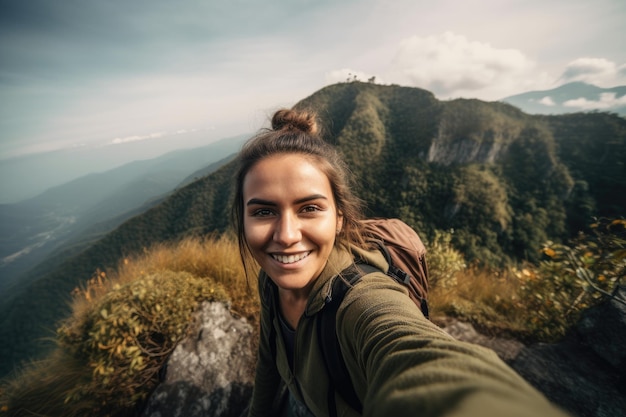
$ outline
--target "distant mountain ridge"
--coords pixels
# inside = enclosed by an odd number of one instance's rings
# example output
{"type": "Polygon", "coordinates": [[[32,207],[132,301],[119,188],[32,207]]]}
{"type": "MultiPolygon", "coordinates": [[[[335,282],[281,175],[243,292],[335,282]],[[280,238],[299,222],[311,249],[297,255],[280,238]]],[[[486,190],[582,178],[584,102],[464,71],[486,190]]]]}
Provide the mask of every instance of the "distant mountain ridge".
{"type": "Polygon", "coordinates": [[[528,92],[507,97],[499,100],[513,105],[530,114],[561,114],[585,111],[605,111],[617,113],[622,116],[626,116],[626,86],[618,86],[610,88],[602,88],[582,82],[572,82],[550,90],[528,92]]]}
{"type": "Polygon", "coordinates": [[[21,273],[37,264],[54,250],[59,248],[88,229],[92,239],[105,231],[109,231],[134,214],[136,209],[145,205],[144,210],[156,199],[191,181],[189,176],[198,175],[198,169],[205,175],[217,167],[214,163],[234,154],[248,135],[242,135],[217,141],[202,147],[173,151],[156,158],[133,162],[105,172],[86,175],[62,185],[54,187],[33,198],[14,204],[0,204],[0,291],[7,289],[21,273]],[[99,232],[94,235],[94,226],[101,223],[99,232]],[[102,228],[105,223],[109,229],[102,228]]]}
{"type": "MultiPolygon", "coordinates": [[[[623,216],[626,203],[626,119],[607,113],[581,113],[559,116],[531,116],[506,103],[471,100],[438,101],[431,92],[415,88],[351,82],[328,86],[299,102],[296,107],[313,109],[320,115],[328,140],[342,153],[358,181],[357,193],[367,202],[369,216],[400,217],[413,226],[428,244],[437,231],[453,231],[453,244],[466,255],[468,260],[492,265],[523,260],[536,261],[545,240],[563,240],[586,228],[594,216],[623,216]]],[[[155,243],[176,240],[189,235],[203,235],[228,231],[235,165],[227,163],[214,172],[178,189],[160,203],[129,219],[103,238],[85,245],[67,256],[58,253],[59,261],[47,260],[49,267],[39,266],[29,286],[7,296],[0,308],[0,338],[11,342],[0,346],[3,362],[0,371],[5,374],[16,361],[41,353],[43,348],[33,342],[43,334],[42,328],[54,329],[54,322],[68,311],[63,301],[77,284],[89,278],[96,268],[105,269],[155,243]]]]}

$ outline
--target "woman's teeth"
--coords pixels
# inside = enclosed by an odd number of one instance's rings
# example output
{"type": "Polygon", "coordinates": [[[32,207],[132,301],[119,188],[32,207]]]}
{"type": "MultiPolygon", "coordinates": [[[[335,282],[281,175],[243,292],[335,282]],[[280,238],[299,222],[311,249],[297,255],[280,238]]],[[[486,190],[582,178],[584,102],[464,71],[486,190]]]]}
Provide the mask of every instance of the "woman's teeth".
{"type": "Polygon", "coordinates": [[[273,254],[272,257],[279,262],[285,264],[290,264],[301,260],[307,257],[311,253],[310,251],[305,253],[293,255],[281,255],[273,254]]]}

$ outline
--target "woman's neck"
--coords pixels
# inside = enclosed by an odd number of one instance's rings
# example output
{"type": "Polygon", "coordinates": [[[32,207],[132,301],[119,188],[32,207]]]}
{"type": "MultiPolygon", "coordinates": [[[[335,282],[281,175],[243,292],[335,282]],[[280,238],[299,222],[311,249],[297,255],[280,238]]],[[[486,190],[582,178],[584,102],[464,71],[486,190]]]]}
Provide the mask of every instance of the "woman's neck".
{"type": "Polygon", "coordinates": [[[303,314],[307,306],[309,295],[311,291],[312,283],[305,288],[294,290],[278,288],[278,295],[281,312],[283,317],[292,328],[296,329],[300,318],[303,314]]]}

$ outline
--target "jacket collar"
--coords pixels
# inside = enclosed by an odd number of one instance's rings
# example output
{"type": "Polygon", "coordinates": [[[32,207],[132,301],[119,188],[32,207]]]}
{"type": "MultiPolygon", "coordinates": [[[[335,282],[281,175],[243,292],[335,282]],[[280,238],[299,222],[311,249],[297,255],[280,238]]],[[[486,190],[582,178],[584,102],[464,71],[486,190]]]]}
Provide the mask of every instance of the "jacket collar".
{"type": "Polygon", "coordinates": [[[383,255],[378,250],[368,251],[356,247],[351,245],[349,247],[339,244],[333,248],[326,265],[319,277],[317,279],[309,296],[308,303],[305,312],[305,316],[311,316],[319,312],[328,301],[331,295],[333,281],[339,273],[354,263],[356,259],[376,267],[386,273],[389,267],[383,255]]]}

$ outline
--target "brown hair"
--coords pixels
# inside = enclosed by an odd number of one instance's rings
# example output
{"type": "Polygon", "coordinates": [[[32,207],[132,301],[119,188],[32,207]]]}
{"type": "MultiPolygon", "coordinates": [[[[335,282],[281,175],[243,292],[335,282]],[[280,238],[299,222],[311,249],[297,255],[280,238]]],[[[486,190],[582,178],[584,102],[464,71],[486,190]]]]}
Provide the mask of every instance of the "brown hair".
{"type": "Polygon", "coordinates": [[[279,154],[301,154],[313,160],[317,166],[328,178],[336,205],[337,213],[343,216],[342,228],[337,237],[337,243],[344,244],[350,243],[362,247],[366,247],[361,224],[362,214],[362,201],[352,192],[353,178],[347,166],[335,148],[323,140],[315,113],[302,110],[281,109],[274,114],[271,121],[271,129],[263,129],[256,135],[246,142],[239,153],[234,200],[231,214],[238,240],[240,252],[244,266],[246,266],[246,256],[250,254],[245,235],[243,223],[244,204],[243,197],[243,183],[247,174],[254,165],[265,158],[279,154]]]}

